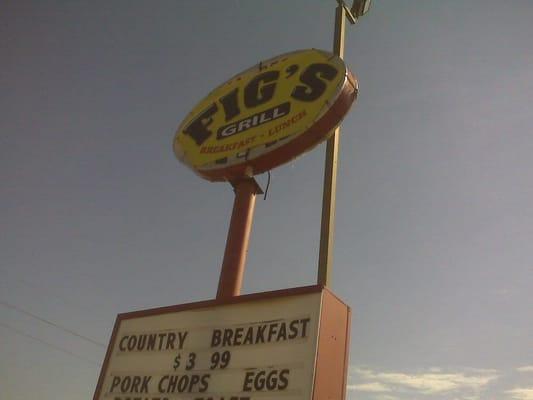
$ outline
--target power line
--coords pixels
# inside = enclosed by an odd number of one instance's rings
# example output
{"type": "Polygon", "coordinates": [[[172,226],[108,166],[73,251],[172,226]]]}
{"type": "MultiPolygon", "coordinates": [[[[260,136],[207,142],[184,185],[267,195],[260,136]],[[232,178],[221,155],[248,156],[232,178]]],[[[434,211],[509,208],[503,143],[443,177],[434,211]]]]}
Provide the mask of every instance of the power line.
{"type": "Polygon", "coordinates": [[[3,301],[0,301],[0,305],[1,304],[6,307],[14,310],[20,313],[27,315],[31,317],[47,324],[70,334],[77,337],[96,345],[105,348],[107,347],[103,344],[69,329],[61,326],[55,323],[43,318],[33,314],[18,307],[3,301]]]}
{"type": "Polygon", "coordinates": [[[0,326],[12,331],[19,335],[32,339],[42,344],[50,347],[74,357],[92,364],[94,365],[101,366],[101,364],[87,358],[74,353],[68,350],[52,344],[45,341],[22,331],[12,327],[0,321],[0,326]]]}

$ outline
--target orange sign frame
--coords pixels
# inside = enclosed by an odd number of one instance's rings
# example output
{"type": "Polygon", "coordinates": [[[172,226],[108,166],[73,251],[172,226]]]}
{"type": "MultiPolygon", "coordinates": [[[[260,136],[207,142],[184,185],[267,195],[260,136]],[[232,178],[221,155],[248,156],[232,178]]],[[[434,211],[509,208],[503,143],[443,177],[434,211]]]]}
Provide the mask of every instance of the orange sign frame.
{"type": "Polygon", "coordinates": [[[310,400],[345,399],[347,377],[351,311],[349,307],[337,297],[328,289],[319,285],[308,286],[261,293],[257,293],[235,297],[171,306],[120,314],[117,317],[93,399],[100,400],[104,394],[103,389],[104,382],[113,352],[117,344],[119,329],[123,321],[152,316],[156,316],[190,310],[200,310],[217,306],[234,304],[251,303],[263,300],[271,300],[311,294],[321,294],[321,308],[318,325],[317,346],[316,355],[314,359],[314,369],[313,388],[310,400]]]}

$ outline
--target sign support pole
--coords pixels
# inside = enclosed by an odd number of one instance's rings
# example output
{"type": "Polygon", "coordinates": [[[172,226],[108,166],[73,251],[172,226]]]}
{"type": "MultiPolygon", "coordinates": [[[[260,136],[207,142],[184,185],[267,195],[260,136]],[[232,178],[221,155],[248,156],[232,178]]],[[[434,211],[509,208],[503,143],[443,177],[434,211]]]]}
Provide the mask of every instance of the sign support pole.
{"type": "MultiPolygon", "coordinates": [[[[335,219],[336,189],[339,140],[340,132],[340,126],[338,126],[331,137],[327,142],[323,192],[323,200],[321,224],[321,230],[317,283],[324,286],[329,286],[331,282],[331,268],[333,257],[334,227],[335,219]]],[[[333,46],[333,52],[342,59],[344,55],[345,29],[345,19],[347,19],[352,25],[356,23],[359,17],[367,13],[370,6],[371,0],[354,0],[350,9],[342,0],[337,0],[337,5],[335,17],[335,26],[333,46]]]]}
{"type": "Polygon", "coordinates": [[[225,251],[219,281],[217,295],[216,299],[222,299],[239,296],[242,284],[249,241],[252,224],[255,205],[256,195],[263,193],[257,182],[252,178],[247,178],[231,182],[235,192],[235,196],[232,214],[229,227],[225,251]]]}
{"type": "MultiPolygon", "coordinates": [[[[322,212],[318,270],[318,276],[317,280],[318,284],[325,286],[329,286],[331,281],[331,268],[333,256],[334,228],[335,218],[336,195],[338,152],[339,145],[340,127],[336,127],[333,135],[327,141],[324,177],[322,212]]],[[[346,13],[346,8],[342,1],[339,1],[336,11],[335,18],[335,26],[333,48],[335,54],[342,58],[344,54],[345,23],[346,13]]]]}

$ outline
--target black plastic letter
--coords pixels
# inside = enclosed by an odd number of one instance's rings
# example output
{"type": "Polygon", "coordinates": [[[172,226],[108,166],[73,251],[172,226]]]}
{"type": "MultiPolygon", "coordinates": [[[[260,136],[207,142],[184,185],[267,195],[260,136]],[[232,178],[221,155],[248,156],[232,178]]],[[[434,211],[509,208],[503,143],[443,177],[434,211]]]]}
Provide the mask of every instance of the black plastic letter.
{"type": "Polygon", "coordinates": [[[255,107],[271,100],[274,94],[276,83],[274,83],[278,78],[280,74],[279,71],[268,71],[254,77],[246,86],[244,90],[244,100],[246,107],[255,107]]]}
{"type": "Polygon", "coordinates": [[[323,94],[327,87],[323,79],[330,81],[334,79],[338,73],[337,69],[329,64],[320,63],[316,63],[308,66],[300,76],[300,82],[307,86],[297,85],[290,95],[294,98],[298,100],[309,102],[316,100],[323,94]]]}
{"type": "Polygon", "coordinates": [[[209,107],[200,114],[185,128],[183,132],[191,137],[199,147],[201,145],[211,136],[212,132],[206,128],[212,123],[212,116],[217,112],[218,108],[216,104],[212,103],[209,107]]]}

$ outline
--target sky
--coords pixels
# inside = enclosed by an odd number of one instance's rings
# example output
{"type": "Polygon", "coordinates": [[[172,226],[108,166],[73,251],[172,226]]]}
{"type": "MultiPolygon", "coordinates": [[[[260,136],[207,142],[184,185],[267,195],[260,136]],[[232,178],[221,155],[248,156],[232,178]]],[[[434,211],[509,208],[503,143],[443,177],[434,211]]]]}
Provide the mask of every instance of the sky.
{"type": "MultiPolygon", "coordinates": [[[[117,313],[210,299],[215,295],[233,200],[230,184],[204,181],[175,159],[171,144],[177,126],[198,101],[220,83],[261,60],[292,50],[309,48],[332,49],[335,0],[118,1],[10,1],[3,1],[0,22],[0,397],[12,400],[61,398],[79,400],[92,397],[117,313]]],[[[352,400],[533,400],[533,88],[533,2],[528,0],[410,1],[374,0],[369,13],[346,31],[345,62],[359,79],[359,97],[342,124],[332,290],[353,309],[347,399],[352,400]]],[[[316,283],[324,154],[324,145],[273,171],[267,199],[258,198],[243,288],[243,294],[309,285],[316,283]]],[[[264,188],[266,175],[256,177],[264,188]]]]}

